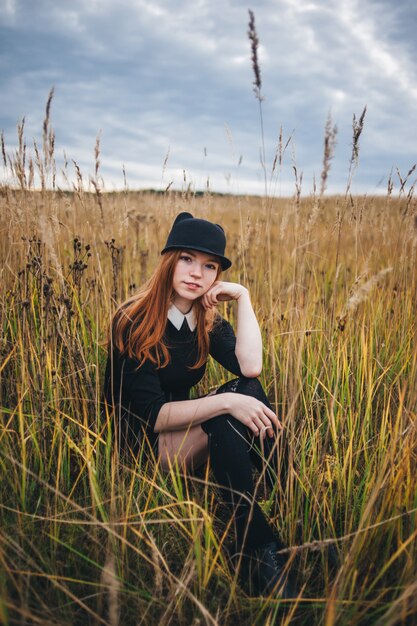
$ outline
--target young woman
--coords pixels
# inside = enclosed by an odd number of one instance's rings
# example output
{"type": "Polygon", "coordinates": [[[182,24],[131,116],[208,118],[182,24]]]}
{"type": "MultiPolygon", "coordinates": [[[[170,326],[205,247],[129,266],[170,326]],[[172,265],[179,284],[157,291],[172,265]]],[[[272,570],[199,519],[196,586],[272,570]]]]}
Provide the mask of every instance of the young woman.
{"type": "MultiPolygon", "coordinates": [[[[252,463],[262,472],[268,462],[278,474],[276,447],[279,443],[282,427],[257,378],[262,368],[262,349],[261,334],[252,306],[248,290],[240,284],[220,281],[220,273],[232,266],[225,254],[226,237],[221,226],[183,212],[175,220],[154,274],[138,293],[119,306],[113,318],[105,380],[106,399],[114,407],[119,447],[137,456],[146,440],[163,469],[167,469],[176,456],[179,463],[193,471],[210,459],[210,465],[224,500],[232,514],[236,532],[235,552],[244,556],[241,576],[258,593],[265,594],[275,589],[284,597],[294,596],[294,585],[287,571],[285,558],[276,552],[283,546],[266,519],[255,499],[252,463]],[[222,386],[212,395],[189,400],[189,390],[202,379],[209,354],[224,367],[238,377],[222,386]],[[237,325],[236,336],[230,324],[216,312],[218,302],[235,300],[237,304],[237,325]],[[255,449],[256,442],[261,442],[266,458],[255,449]]],[[[265,472],[271,486],[274,480],[270,472],[265,472]]]]}

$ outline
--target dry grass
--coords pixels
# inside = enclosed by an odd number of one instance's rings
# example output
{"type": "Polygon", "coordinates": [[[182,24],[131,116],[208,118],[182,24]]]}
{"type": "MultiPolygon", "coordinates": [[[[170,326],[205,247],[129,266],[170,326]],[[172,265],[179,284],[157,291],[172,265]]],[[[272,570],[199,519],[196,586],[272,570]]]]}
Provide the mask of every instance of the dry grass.
{"type": "MultiPolygon", "coordinates": [[[[71,192],[57,189],[48,106],[41,149],[29,156],[20,124],[18,151],[8,154],[2,138],[3,162],[15,184],[1,187],[0,250],[1,265],[0,468],[1,475],[0,534],[0,620],[6,624],[250,624],[401,625],[416,623],[417,479],[417,352],[416,348],[417,258],[417,219],[412,180],[403,179],[396,198],[391,178],[386,197],[323,197],[327,168],[320,195],[302,199],[298,186],[292,199],[232,197],[185,192],[103,194],[99,170],[99,140],[96,146],[96,167],[89,194],[78,166],[71,192]],[[259,497],[271,519],[294,551],[304,592],[302,601],[284,603],[272,598],[247,598],[236,586],[236,578],[227,566],[224,547],[226,531],[211,475],[205,472],[185,478],[176,466],[165,475],[156,464],[120,462],[111,443],[110,420],[100,405],[107,328],[113,309],[150,275],[173,217],[182,209],[223,224],[228,235],[228,252],[234,263],[227,278],[248,285],[264,336],[265,358],[262,380],[285,425],[290,445],[290,467],[285,480],[269,495],[260,483],[259,497]],[[332,572],[326,559],[331,545],[337,549],[341,564],[332,572]],[[34,190],[35,171],[41,183],[39,192],[34,190]]],[[[212,362],[198,393],[224,382],[225,372],[212,362]]],[[[328,123],[327,167],[336,133],[328,123]]],[[[223,313],[233,321],[234,308],[224,305],[223,313]]]]}

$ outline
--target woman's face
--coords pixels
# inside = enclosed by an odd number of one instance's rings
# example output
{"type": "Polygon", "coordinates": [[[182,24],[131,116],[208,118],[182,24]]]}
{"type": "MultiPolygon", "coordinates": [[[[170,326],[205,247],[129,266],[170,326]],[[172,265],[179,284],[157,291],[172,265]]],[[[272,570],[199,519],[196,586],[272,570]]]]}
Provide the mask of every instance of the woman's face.
{"type": "Polygon", "coordinates": [[[216,280],[220,264],[219,260],[215,256],[193,250],[183,250],[178,260],[174,270],[173,279],[173,288],[175,292],[174,303],[183,313],[187,313],[195,300],[203,296],[213,284],[216,280]]]}

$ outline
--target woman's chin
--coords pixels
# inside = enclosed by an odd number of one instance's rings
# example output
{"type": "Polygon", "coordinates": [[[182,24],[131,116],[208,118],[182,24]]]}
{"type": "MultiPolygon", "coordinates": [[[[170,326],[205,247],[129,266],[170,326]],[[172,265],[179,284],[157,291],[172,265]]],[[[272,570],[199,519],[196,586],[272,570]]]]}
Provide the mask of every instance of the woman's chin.
{"type": "Polygon", "coordinates": [[[185,303],[186,302],[190,304],[190,307],[195,301],[200,300],[202,296],[199,294],[185,293],[181,292],[176,292],[176,294],[174,297],[174,304],[181,302],[185,303]]]}

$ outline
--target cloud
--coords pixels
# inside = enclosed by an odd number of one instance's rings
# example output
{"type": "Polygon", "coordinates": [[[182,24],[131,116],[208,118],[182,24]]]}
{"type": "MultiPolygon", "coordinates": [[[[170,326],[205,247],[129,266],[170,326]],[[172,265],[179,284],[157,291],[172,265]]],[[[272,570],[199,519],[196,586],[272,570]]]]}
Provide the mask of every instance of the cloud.
{"type": "MultiPolygon", "coordinates": [[[[44,105],[51,85],[55,86],[53,117],[59,156],[63,150],[90,172],[96,134],[102,130],[102,167],[111,186],[123,185],[122,163],[139,186],[161,186],[162,163],[170,147],[170,160],[165,174],[181,187],[184,168],[196,185],[205,186],[209,177],[218,190],[263,192],[263,176],[259,161],[260,136],[258,104],[254,97],[247,30],[248,13],[239,0],[185,0],[178,5],[171,0],[121,0],[116,4],[110,0],[73,0],[70,5],[47,0],[32,2],[0,0],[1,73],[0,87],[4,96],[0,125],[10,146],[15,142],[15,121],[25,115],[28,138],[40,135],[44,105]],[[230,128],[234,143],[225,131],[225,124],[230,128]],[[243,160],[239,169],[236,165],[241,155],[243,160]]],[[[417,113],[416,72],[414,68],[415,38],[411,24],[417,13],[412,0],[398,4],[393,0],[326,0],[320,3],[306,0],[260,0],[255,8],[256,22],[261,45],[260,53],[264,100],[263,105],[267,165],[271,168],[281,125],[287,138],[294,131],[293,149],[299,169],[304,171],[306,193],[310,191],[314,174],[318,178],[322,159],[323,128],[329,109],[339,128],[338,144],[328,188],[342,191],[346,181],[351,140],[352,113],[359,115],[366,103],[368,110],[354,190],[370,191],[395,163],[405,169],[416,160],[417,135],[412,121],[417,113]]],[[[294,186],[289,150],[280,188],[291,193],[294,186]]]]}
{"type": "Polygon", "coordinates": [[[366,68],[366,74],[374,73],[382,80],[386,79],[395,83],[411,98],[417,102],[417,90],[410,60],[391,44],[381,40],[377,33],[375,20],[367,17],[361,19],[361,8],[356,0],[340,0],[340,15],[350,34],[353,42],[358,42],[361,46],[363,52],[367,54],[368,64],[366,68]]]}

